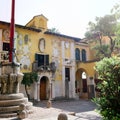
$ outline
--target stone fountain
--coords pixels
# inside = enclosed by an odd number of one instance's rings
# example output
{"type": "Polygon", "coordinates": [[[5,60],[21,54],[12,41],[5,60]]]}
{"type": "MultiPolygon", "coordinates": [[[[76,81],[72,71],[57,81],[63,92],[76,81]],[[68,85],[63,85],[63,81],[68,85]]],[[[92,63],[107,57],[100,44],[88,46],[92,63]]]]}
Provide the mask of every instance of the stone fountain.
{"type": "Polygon", "coordinates": [[[14,45],[14,32],[15,26],[14,22],[15,8],[15,0],[12,0],[11,20],[10,29],[10,41],[9,58],[9,62],[4,62],[0,63],[0,70],[1,68],[0,77],[0,118],[5,117],[17,117],[21,119],[23,119],[27,117],[28,113],[32,112],[31,111],[32,105],[32,103],[28,102],[28,99],[24,97],[25,96],[21,93],[19,93],[19,86],[23,77],[23,75],[20,71],[20,64],[14,62],[14,56],[15,52],[14,45]]]}
{"type": "Polygon", "coordinates": [[[22,78],[23,80],[23,75],[20,71],[20,64],[16,63],[13,63],[10,62],[6,63],[0,63],[0,67],[1,71],[0,76],[0,118],[12,117],[16,117],[24,119],[25,118],[29,115],[28,114],[32,112],[32,103],[30,102],[28,102],[28,98],[25,98],[23,94],[24,93],[19,93],[19,86],[21,82],[22,78]]]}

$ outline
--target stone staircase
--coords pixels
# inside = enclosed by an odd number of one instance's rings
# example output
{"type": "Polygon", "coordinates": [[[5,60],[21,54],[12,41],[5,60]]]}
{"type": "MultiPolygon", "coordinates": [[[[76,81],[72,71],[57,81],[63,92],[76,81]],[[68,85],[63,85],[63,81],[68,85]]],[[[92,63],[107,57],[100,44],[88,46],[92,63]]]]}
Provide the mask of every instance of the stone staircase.
{"type": "Polygon", "coordinates": [[[22,114],[29,114],[33,112],[32,110],[33,104],[30,102],[28,102],[28,99],[24,97],[25,96],[21,93],[16,93],[18,94],[11,94],[5,95],[7,94],[3,95],[4,94],[0,95],[0,118],[15,117],[19,116],[22,112],[22,114]],[[22,106],[24,107],[21,107],[22,106]],[[24,110],[24,113],[23,112],[24,110]]]}

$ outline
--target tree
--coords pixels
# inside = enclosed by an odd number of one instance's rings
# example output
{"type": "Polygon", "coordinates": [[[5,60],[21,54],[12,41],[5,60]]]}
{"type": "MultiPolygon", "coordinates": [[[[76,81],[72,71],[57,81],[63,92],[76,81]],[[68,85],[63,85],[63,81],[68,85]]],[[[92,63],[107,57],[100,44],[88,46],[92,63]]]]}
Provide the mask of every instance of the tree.
{"type": "Polygon", "coordinates": [[[37,82],[38,80],[38,74],[34,72],[29,72],[31,73],[24,73],[23,79],[21,83],[25,85],[25,88],[26,94],[29,100],[30,100],[30,95],[28,91],[28,87],[32,86],[30,85],[34,83],[32,82],[37,82]]]}
{"type": "Polygon", "coordinates": [[[120,118],[120,57],[112,57],[110,58],[105,58],[102,60],[96,63],[95,70],[98,72],[99,78],[101,81],[97,86],[100,91],[100,95],[99,97],[94,99],[94,101],[98,106],[98,110],[99,108],[100,113],[103,117],[104,120],[119,120],[120,118]]]}
{"type": "Polygon", "coordinates": [[[86,38],[90,40],[89,42],[91,41],[95,43],[93,44],[97,44],[92,48],[95,50],[96,54],[96,56],[99,56],[100,58],[107,57],[111,57],[111,55],[115,52],[113,51],[118,50],[120,41],[120,25],[119,20],[120,16],[119,5],[117,5],[119,4],[115,5],[111,11],[111,14],[110,15],[106,15],[103,17],[96,17],[95,22],[94,24],[94,22],[90,22],[88,23],[89,27],[87,32],[85,34],[86,38]],[[103,38],[105,38],[106,36],[106,40],[107,38],[109,42],[107,44],[103,43],[103,38]]]}
{"type": "Polygon", "coordinates": [[[52,28],[48,30],[49,32],[56,33],[60,33],[58,29],[54,28],[52,28]]]}

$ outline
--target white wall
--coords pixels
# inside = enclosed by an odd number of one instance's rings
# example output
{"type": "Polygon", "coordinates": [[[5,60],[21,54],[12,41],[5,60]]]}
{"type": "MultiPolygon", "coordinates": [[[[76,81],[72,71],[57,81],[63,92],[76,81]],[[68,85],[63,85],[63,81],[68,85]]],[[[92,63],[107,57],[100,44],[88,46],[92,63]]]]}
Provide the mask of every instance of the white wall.
{"type": "Polygon", "coordinates": [[[60,80],[56,80],[55,83],[55,97],[59,97],[63,96],[62,93],[62,81],[60,80]]]}

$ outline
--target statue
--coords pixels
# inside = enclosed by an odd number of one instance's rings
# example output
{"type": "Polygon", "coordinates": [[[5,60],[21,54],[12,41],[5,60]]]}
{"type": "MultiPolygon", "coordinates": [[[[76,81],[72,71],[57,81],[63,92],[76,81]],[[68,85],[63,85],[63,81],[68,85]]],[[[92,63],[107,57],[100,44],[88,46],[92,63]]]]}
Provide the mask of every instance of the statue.
{"type": "Polygon", "coordinates": [[[1,86],[1,94],[6,94],[8,91],[7,87],[8,85],[8,81],[7,83],[8,79],[8,75],[2,75],[4,76],[0,76],[1,86]]]}
{"type": "Polygon", "coordinates": [[[23,77],[23,73],[20,72],[20,66],[19,68],[20,65],[19,64],[15,64],[15,66],[13,67],[11,67],[12,65],[10,67],[9,63],[6,67],[6,63],[4,66],[4,63],[2,67],[3,71],[2,69],[3,72],[0,76],[1,90],[0,94],[1,93],[2,94],[7,94],[18,93],[19,91],[19,84],[23,77]],[[13,71],[11,74],[10,71],[13,71]]]}
{"type": "Polygon", "coordinates": [[[17,85],[18,83],[17,78],[17,74],[15,74],[11,73],[10,76],[10,81],[9,79],[10,83],[10,87],[9,85],[10,91],[8,92],[12,93],[16,93],[17,85]]]}

